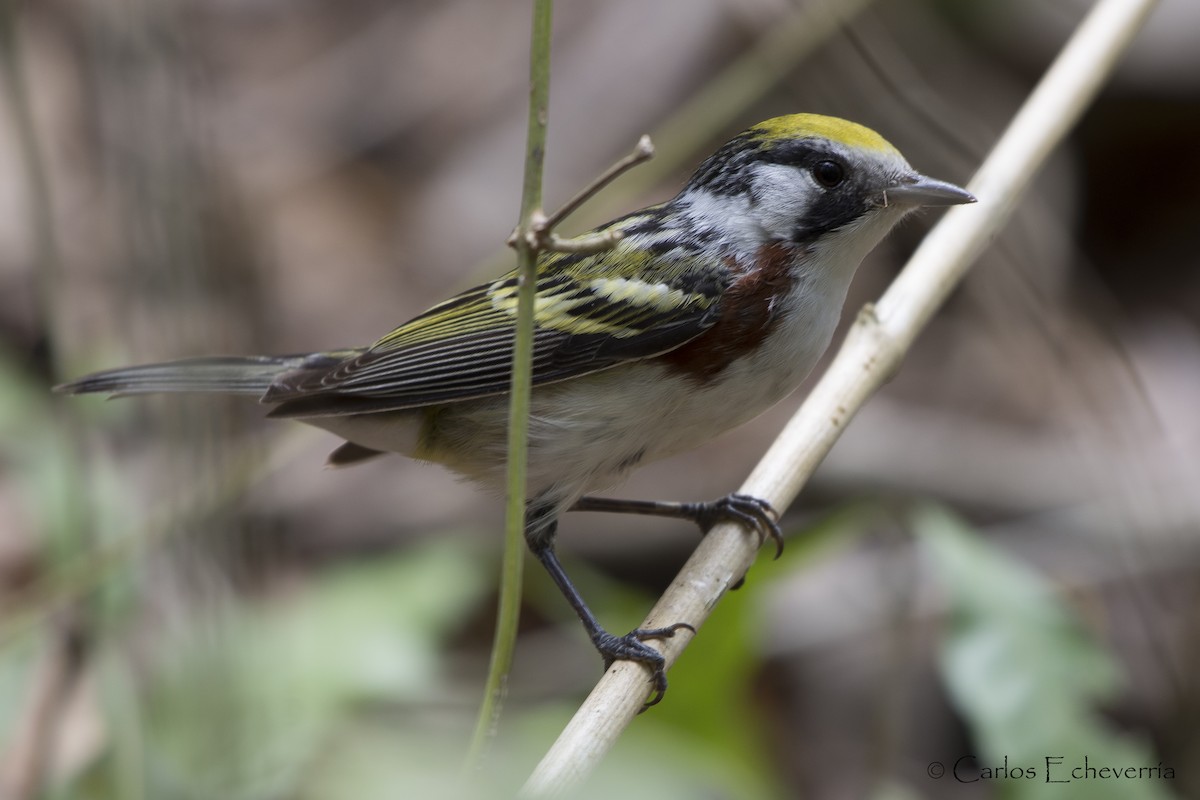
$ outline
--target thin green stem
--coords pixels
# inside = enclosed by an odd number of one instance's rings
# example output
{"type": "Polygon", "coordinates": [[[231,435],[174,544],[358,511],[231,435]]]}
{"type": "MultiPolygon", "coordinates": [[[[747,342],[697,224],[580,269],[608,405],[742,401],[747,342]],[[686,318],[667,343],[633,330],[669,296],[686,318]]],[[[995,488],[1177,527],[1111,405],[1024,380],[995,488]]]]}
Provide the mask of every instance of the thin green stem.
{"type": "Polygon", "coordinates": [[[468,755],[468,767],[479,768],[486,748],[494,732],[515,650],[523,572],[528,422],[531,389],[533,322],[539,248],[538,237],[530,236],[531,231],[545,223],[542,211],[542,183],[548,113],[552,0],[534,0],[530,54],[530,96],[524,181],[518,235],[514,244],[518,258],[518,312],[512,370],[508,449],[506,528],[496,628],[485,691],[468,755]]]}

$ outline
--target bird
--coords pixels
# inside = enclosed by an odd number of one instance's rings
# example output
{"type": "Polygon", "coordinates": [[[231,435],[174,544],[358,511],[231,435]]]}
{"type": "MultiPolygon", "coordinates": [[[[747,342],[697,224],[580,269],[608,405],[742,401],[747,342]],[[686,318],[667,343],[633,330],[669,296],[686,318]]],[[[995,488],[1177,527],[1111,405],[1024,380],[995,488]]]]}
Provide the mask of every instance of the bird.
{"type": "MultiPolygon", "coordinates": [[[[653,514],[689,519],[706,531],[721,520],[733,520],[782,546],[777,513],[766,501],[737,493],[707,502],[628,501],[593,494],[617,484],[640,465],[689,450],[754,418],[798,388],[829,345],[843,309],[849,285],[862,260],[900,220],[918,208],[975,202],[968,190],[917,172],[897,149],[876,132],[855,122],[817,114],[791,114],[762,121],[735,136],[702,162],[673,199],[626,214],[592,231],[613,245],[598,252],[542,252],[537,263],[524,539],[579,617],[606,669],[619,659],[645,664],[654,693],[647,706],[661,701],[667,687],[664,656],[646,643],[692,627],[684,623],[615,635],[603,628],[561,566],[554,544],[560,516],[571,510],[653,514]]],[[[300,421],[334,433],[345,441],[329,456],[333,465],[351,465],[390,452],[437,464],[490,490],[504,491],[510,378],[519,276],[513,271],[441,301],[366,347],[294,355],[201,357],[97,372],[55,387],[58,392],[121,395],[174,392],[250,395],[271,408],[266,416],[300,421]]]]}

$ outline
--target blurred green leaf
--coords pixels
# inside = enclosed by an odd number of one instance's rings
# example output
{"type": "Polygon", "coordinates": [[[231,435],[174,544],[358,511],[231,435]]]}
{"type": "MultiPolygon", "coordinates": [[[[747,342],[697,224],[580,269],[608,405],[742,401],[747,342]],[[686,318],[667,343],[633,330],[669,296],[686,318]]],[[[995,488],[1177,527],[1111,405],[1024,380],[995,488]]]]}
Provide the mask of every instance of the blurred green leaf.
{"type": "Polygon", "coordinates": [[[27,702],[31,686],[37,676],[36,669],[39,652],[39,637],[27,632],[12,638],[0,652],[0,752],[4,752],[23,714],[28,713],[27,702]]]}
{"type": "Polygon", "coordinates": [[[134,715],[109,705],[119,746],[107,762],[108,776],[88,780],[102,798],[117,784],[129,786],[128,764],[143,764],[146,797],[264,799],[291,795],[315,777],[356,717],[368,712],[389,710],[398,729],[413,729],[405,720],[406,703],[425,702],[447,691],[441,657],[445,638],[470,612],[491,583],[479,559],[453,535],[400,554],[347,565],[314,577],[301,591],[254,608],[240,605],[211,610],[163,634],[144,674],[134,679],[124,661],[108,664],[106,684],[128,704],[131,686],[139,686],[140,711],[134,715]]]}
{"type": "Polygon", "coordinates": [[[948,613],[941,648],[942,673],[954,702],[967,721],[979,748],[978,768],[994,772],[983,776],[1003,798],[1141,798],[1153,800],[1172,796],[1162,781],[1152,775],[1125,776],[1124,769],[1153,768],[1162,763],[1142,741],[1117,732],[1097,715],[1096,706],[1115,697],[1120,685],[1117,665],[1086,631],[1046,579],[994,548],[944,510],[926,509],[914,516],[914,528],[928,552],[934,570],[946,592],[948,613]],[[1102,767],[1119,768],[1125,777],[1100,777],[1102,767]],[[1010,775],[1018,767],[1026,777],[1006,779],[998,774],[1006,765],[1010,775]]]}

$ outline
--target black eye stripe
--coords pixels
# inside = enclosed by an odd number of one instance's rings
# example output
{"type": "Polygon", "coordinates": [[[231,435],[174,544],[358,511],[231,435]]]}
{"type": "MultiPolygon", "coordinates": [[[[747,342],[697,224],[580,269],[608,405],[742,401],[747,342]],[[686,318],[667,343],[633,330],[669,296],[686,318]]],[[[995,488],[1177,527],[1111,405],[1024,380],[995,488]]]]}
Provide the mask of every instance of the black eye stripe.
{"type": "Polygon", "coordinates": [[[756,159],[762,162],[784,164],[808,170],[818,184],[828,189],[835,188],[846,181],[849,171],[843,159],[826,147],[807,139],[782,143],[759,153],[756,159]]]}

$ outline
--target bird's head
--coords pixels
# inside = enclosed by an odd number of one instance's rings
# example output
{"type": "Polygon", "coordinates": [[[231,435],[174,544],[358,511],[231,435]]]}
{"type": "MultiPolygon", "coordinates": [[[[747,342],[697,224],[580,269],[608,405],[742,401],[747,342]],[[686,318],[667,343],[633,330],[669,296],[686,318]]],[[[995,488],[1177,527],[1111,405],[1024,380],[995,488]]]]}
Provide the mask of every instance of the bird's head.
{"type": "Polygon", "coordinates": [[[786,242],[816,248],[826,243],[853,250],[860,260],[907,212],[923,206],[939,206],[974,202],[974,196],[958,186],[923,175],[912,168],[898,150],[873,130],[846,120],[812,114],[796,114],[769,119],[734,137],[703,163],[674,202],[698,228],[715,229],[735,250],[751,250],[767,242],[786,242]]]}

